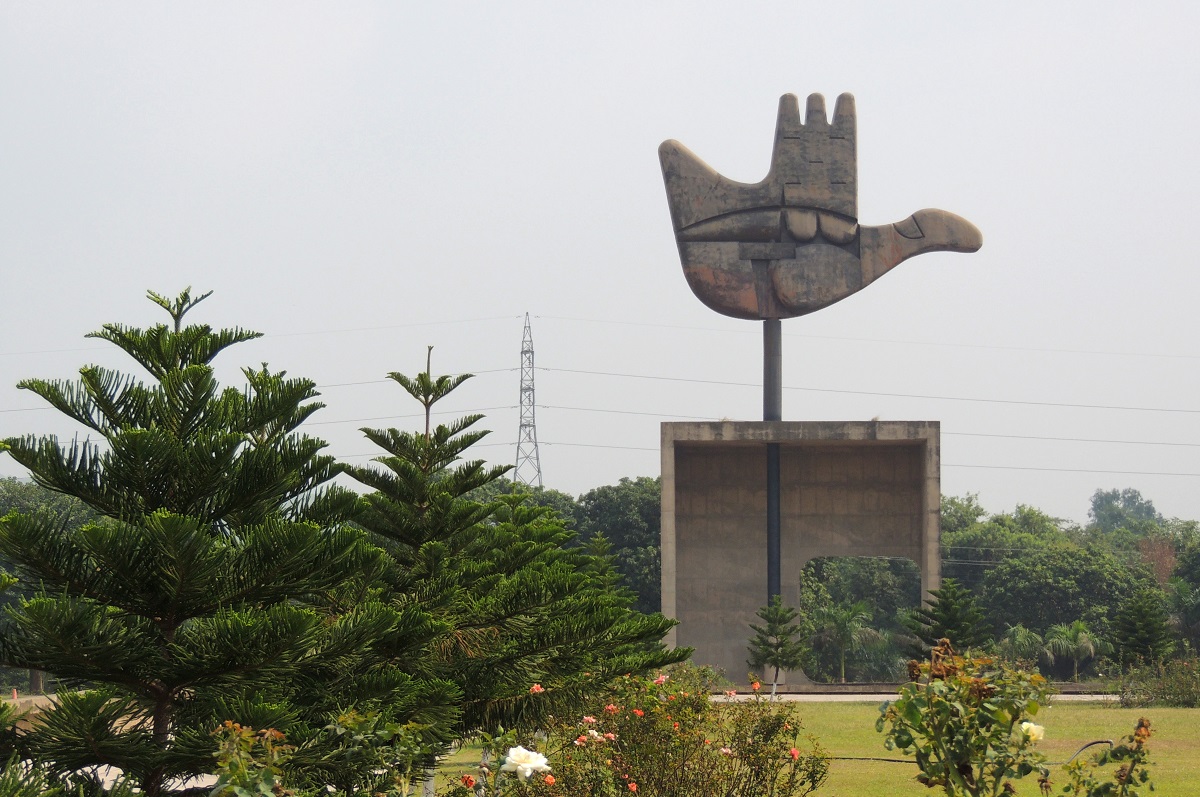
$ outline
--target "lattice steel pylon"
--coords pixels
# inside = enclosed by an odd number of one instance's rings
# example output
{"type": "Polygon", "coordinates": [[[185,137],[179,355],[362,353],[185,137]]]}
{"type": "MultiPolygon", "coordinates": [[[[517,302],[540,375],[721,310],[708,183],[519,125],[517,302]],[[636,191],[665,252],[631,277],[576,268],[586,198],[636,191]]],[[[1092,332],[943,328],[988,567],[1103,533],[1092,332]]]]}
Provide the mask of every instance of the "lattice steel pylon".
{"type": "Polygon", "coordinates": [[[513,473],[513,481],[531,486],[543,487],[535,420],[534,352],[529,314],[526,312],[521,355],[520,418],[515,467],[513,473]]]}

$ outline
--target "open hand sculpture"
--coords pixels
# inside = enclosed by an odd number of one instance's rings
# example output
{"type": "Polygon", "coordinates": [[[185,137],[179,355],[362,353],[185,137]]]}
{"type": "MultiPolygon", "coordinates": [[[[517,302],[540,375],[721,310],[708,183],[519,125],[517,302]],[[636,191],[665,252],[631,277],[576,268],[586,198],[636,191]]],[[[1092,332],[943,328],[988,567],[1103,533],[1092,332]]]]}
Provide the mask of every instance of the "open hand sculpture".
{"type": "Polygon", "coordinates": [[[665,141],[658,149],[681,260],[689,286],[700,300],[721,314],[748,319],[788,318],[814,312],[855,293],[909,257],[931,251],[975,252],[982,246],[982,235],[972,223],[951,213],[934,209],[920,210],[901,222],[873,227],[857,223],[856,150],[856,115],[853,95],[839,95],[831,124],[827,118],[823,95],[809,95],[804,122],[800,119],[797,96],[788,93],[781,98],[771,167],[766,179],[756,184],[739,183],[719,175],[676,140],[665,141]]]}

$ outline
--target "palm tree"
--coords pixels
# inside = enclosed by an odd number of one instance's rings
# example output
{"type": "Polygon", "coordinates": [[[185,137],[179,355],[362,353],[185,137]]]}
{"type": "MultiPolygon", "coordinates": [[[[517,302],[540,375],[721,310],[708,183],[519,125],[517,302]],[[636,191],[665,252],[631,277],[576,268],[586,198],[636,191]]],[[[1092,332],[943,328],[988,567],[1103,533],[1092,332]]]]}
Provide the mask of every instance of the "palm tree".
{"type": "Polygon", "coordinates": [[[1054,625],[1048,629],[1045,638],[1045,650],[1051,664],[1057,656],[1065,656],[1071,659],[1073,664],[1073,682],[1079,682],[1079,667],[1080,663],[1096,656],[1111,652],[1112,646],[1089,630],[1083,620],[1076,620],[1071,623],[1054,625]]]}
{"type": "Polygon", "coordinates": [[[857,652],[870,643],[878,641],[882,635],[867,624],[872,618],[867,601],[859,601],[852,604],[824,607],[817,612],[814,639],[818,644],[834,648],[838,654],[840,683],[846,683],[845,664],[847,652],[857,652]]]}
{"type": "Polygon", "coordinates": [[[1043,652],[1044,642],[1041,636],[1021,624],[1007,626],[1006,630],[998,642],[999,652],[1004,659],[1013,662],[1020,660],[1030,661],[1035,659],[1043,652]]]}

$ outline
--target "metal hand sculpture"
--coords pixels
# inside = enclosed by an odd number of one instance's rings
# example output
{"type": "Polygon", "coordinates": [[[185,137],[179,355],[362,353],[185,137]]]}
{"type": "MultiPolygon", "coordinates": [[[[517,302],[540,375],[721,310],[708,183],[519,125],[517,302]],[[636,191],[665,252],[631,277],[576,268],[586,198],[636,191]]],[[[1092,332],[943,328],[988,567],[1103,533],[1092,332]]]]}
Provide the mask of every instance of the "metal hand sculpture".
{"type": "Polygon", "coordinates": [[[719,313],[745,319],[781,319],[812,313],[855,293],[909,257],[931,251],[974,252],[982,246],[982,237],[975,225],[951,213],[934,209],[919,210],[904,221],[876,227],[858,225],[857,211],[856,158],[856,113],[852,94],[839,95],[832,123],[828,122],[823,95],[808,96],[805,121],[801,122],[796,95],[781,97],[771,168],[766,178],[758,184],[739,183],[719,175],[676,140],[665,141],[658,149],[681,260],[689,286],[700,300],[719,313]]]}

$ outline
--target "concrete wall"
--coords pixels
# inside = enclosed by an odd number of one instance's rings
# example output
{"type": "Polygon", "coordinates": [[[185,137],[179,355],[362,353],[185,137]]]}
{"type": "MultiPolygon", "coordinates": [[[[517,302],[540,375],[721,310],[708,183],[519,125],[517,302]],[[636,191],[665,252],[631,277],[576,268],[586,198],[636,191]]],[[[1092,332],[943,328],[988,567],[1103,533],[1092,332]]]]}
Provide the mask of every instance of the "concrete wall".
{"type": "MultiPolygon", "coordinates": [[[[717,423],[662,423],[662,612],[680,621],[667,642],[697,648],[693,661],[723,668],[732,681],[741,682],[746,674],[747,642],[757,609],[766,604],[766,443],[779,442],[781,475],[781,561],[783,602],[798,605],[800,571],[809,558],[874,555],[909,557],[919,564],[924,592],[939,587],[940,428],[938,422],[721,422],[717,423]]],[[[803,680],[798,672],[790,680],[803,680]]]]}

